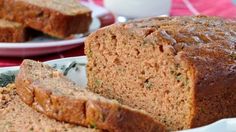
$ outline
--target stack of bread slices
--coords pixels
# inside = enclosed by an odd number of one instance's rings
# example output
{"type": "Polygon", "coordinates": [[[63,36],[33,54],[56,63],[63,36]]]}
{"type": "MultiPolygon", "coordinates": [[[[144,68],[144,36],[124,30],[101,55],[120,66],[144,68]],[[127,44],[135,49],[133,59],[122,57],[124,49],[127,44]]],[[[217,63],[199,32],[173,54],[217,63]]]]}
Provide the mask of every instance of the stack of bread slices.
{"type": "Polygon", "coordinates": [[[53,37],[61,39],[65,39],[70,37],[75,34],[86,33],[89,29],[90,24],[92,20],[91,15],[91,10],[86,7],[82,5],[76,0],[0,0],[0,42],[23,42],[28,40],[35,36],[35,34],[42,33],[46,34],[53,37]]]}

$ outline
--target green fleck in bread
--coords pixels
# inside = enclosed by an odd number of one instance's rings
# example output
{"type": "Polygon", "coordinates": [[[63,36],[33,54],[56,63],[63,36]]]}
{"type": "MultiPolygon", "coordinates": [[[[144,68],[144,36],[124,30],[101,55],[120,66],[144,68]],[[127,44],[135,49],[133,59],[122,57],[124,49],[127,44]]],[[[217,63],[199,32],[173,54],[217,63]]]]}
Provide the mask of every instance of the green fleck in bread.
{"type": "Polygon", "coordinates": [[[132,21],[125,23],[112,25],[99,30],[89,36],[85,43],[85,51],[88,58],[87,74],[88,78],[88,88],[92,91],[111,99],[119,100],[124,104],[137,109],[142,109],[148,112],[157,120],[166,125],[169,130],[179,130],[202,126],[224,118],[236,116],[236,26],[236,22],[231,20],[225,20],[216,17],[196,16],[190,17],[159,17],[132,21]]]}
{"type": "Polygon", "coordinates": [[[73,34],[84,33],[88,31],[90,24],[92,20],[91,14],[91,10],[86,7],[82,5],[76,0],[0,0],[0,17],[9,20],[15,21],[21,23],[34,29],[38,30],[55,37],[61,38],[65,38],[69,37],[73,34]]]}
{"type": "Polygon", "coordinates": [[[144,112],[136,110],[126,106],[120,104],[116,101],[107,99],[97,94],[95,94],[86,89],[83,89],[77,86],[71,81],[66,78],[63,74],[55,70],[48,65],[33,61],[29,60],[24,60],[21,65],[20,70],[16,78],[16,89],[18,94],[23,101],[24,102],[38,111],[46,115],[59,121],[63,121],[89,127],[96,128],[109,131],[122,132],[132,132],[136,131],[143,132],[150,132],[165,131],[164,127],[159,123],[151,117],[144,112]]]}

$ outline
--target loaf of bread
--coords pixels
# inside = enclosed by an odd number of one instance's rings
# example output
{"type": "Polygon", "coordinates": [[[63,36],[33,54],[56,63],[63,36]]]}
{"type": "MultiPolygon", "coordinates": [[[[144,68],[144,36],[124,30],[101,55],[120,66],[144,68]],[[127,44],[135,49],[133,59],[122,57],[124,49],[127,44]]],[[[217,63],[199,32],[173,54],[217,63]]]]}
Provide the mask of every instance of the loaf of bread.
{"type": "Polygon", "coordinates": [[[87,32],[92,19],[91,16],[91,10],[78,3],[78,0],[0,0],[0,17],[6,19],[18,22],[37,30],[41,31],[52,36],[60,38],[64,38],[68,37],[73,34],[82,33],[87,32]]]}
{"type": "Polygon", "coordinates": [[[126,23],[116,24],[101,29],[90,35],[85,42],[85,51],[88,58],[87,74],[88,80],[88,88],[92,91],[111,99],[119,100],[124,104],[134,108],[145,110],[162,123],[166,125],[169,130],[177,130],[197,127],[208,124],[223,118],[232,117],[236,117],[236,26],[236,22],[231,20],[225,20],[216,17],[196,16],[190,17],[158,17],[131,21],[126,23]]]}
{"type": "Polygon", "coordinates": [[[27,33],[27,29],[22,24],[15,22],[5,20],[1,19],[0,20],[0,42],[22,42],[26,41],[29,37],[29,35],[27,33]]]}
{"type": "Polygon", "coordinates": [[[23,102],[21,100],[17,94],[15,89],[15,85],[13,84],[5,88],[0,88],[0,128],[1,132],[99,132],[99,130],[74,125],[62,122],[59,122],[53,119],[51,119],[46,116],[42,114],[37,112],[23,102]]]}
{"type": "Polygon", "coordinates": [[[165,130],[163,126],[148,115],[144,112],[136,110],[126,106],[120,104],[116,101],[112,100],[109,100],[80,87],[76,86],[73,82],[69,80],[61,73],[47,65],[37,62],[29,60],[24,60],[21,65],[20,70],[16,78],[16,86],[17,92],[20,97],[24,102],[38,111],[50,117],[58,120],[90,127],[102,129],[103,130],[119,132],[133,132],[137,131],[142,132],[161,132],[165,130]]]}

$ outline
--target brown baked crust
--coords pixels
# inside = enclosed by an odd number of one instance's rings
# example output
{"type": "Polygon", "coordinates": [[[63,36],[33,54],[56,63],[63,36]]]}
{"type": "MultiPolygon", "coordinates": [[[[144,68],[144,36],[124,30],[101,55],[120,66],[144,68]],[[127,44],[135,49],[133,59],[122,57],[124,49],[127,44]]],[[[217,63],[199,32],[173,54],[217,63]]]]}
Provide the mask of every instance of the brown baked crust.
{"type": "Polygon", "coordinates": [[[31,106],[38,111],[45,114],[50,117],[62,121],[78,124],[85,126],[95,127],[101,129],[110,131],[125,132],[133,131],[148,132],[165,131],[165,127],[146,114],[140,111],[135,110],[131,108],[121,105],[115,101],[108,100],[98,95],[85,90],[81,90],[76,89],[74,83],[64,77],[62,74],[46,65],[28,60],[24,60],[20,67],[20,71],[16,78],[16,86],[18,94],[25,103],[31,106]],[[77,98],[72,95],[68,95],[65,93],[57,94],[63,92],[52,87],[59,87],[59,85],[50,86],[43,84],[46,79],[49,83],[55,80],[53,79],[59,79],[55,81],[67,86],[68,90],[72,89],[73,94],[87,93],[87,95],[80,95],[77,98]],[[39,78],[31,78],[29,75],[29,71],[37,74],[33,74],[39,78]],[[41,72],[40,70],[48,70],[48,75],[41,72]],[[35,69],[31,67],[42,67],[42,69],[35,69]]]}
{"type": "MultiPolygon", "coordinates": [[[[191,74],[189,81],[191,84],[191,112],[189,115],[189,125],[187,125],[183,128],[192,128],[208,124],[223,118],[232,117],[236,116],[236,66],[236,22],[232,20],[225,20],[217,17],[197,16],[190,17],[159,17],[132,21],[122,24],[116,24],[99,30],[88,37],[85,43],[85,51],[89,60],[100,60],[95,63],[95,61],[89,62],[87,71],[88,75],[88,85],[91,90],[100,94],[103,88],[100,86],[95,87],[93,74],[97,73],[93,71],[93,66],[103,67],[103,65],[100,59],[104,56],[97,56],[102,51],[101,55],[110,54],[114,60],[115,56],[129,56],[126,54],[119,55],[115,54],[116,49],[113,47],[112,51],[108,51],[110,44],[119,41],[118,39],[107,39],[106,44],[104,41],[100,42],[99,39],[104,34],[108,34],[117,38],[123,35],[128,38],[140,38],[136,40],[142,43],[142,45],[136,45],[144,49],[146,44],[147,45],[153,49],[160,49],[160,51],[164,53],[169,52],[167,56],[174,58],[177,63],[184,63],[191,74]],[[165,48],[167,47],[172,50],[166,51],[165,48]],[[93,49],[99,49],[96,51],[93,49]]],[[[108,83],[100,78],[104,86],[108,83]]],[[[127,46],[122,49],[122,51],[126,51],[127,46]]],[[[139,55],[136,61],[141,61],[139,55]]],[[[146,53],[146,55],[152,55],[152,53],[146,53]]],[[[111,89],[110,94],[114,93],[111,89]]],[[[140,43],[131,43],[135,45],[140,43]]],[[[140,91],[141,87],[136,89],[140,91]]],[[[123,69],[127,71],[131,69],[123,69]]],[[[113,79],[117,79],[115,75],[113,79]]],[[[172,131],[174,128],[172,125],[172,131]]]]}
{"type": "MultiPolygon", "coordinates": [[[[236,117],[236,105],[235,107],[236,99],[235,95],[236,91],[236,67],[235,58],[231,55],[235,53],[235,48],[228,48],[233,45],[231,42],[227,42],[227,40],[221,42],[211,43],[209,48],[207,45],[197,48],[192,49],[188,49],[188,52],[181,55],[188,65],[193,67],[192,68],[194,72],[193,75],[194,94],[193,97],[194,98],[193,103],[194,106],[192,119],[190,125],[191,128],[195,127],[199,127],[216,121],[220,119],[227,118],[236,117]],[[218,47],[220,45],[223,47],[218,47]],[[212,48],[214,51],[212,52],[212,48]]],[[[236,28],[231,28],[234,30],[236,28]]]]}
{"type": "MultiPolygon", "coordinates": [[[[52,8],[44,7],[39,6],[41,5],[33,4],[26,1],[28,0],[1,0],[0,3],[0,17],[10,20],[25,24],[26,25],[32,28],[43,32],[52,36],[60,38],[64,38],[68,37],[73,34],[82,33],[84,33],[88,31],[92,19],[91,16],[91,12],[89,9],[82,6],[77,8],[82,8],[80,12],[79,10],[75,13],[71,14],[65,13],[62,8],[61,10],[63,11],[56,10],[52,8]]],[[[70,0],[71,4],[79,4],[74,1],[75,0],[70,0]]],[[[39,3],[44,1],[40,1],[36,3],[39,3]]]]}
{"type": "Polygon", "coordinates": [[[0,20],[0,42],[22,42],[26,41],[29,37],[27,33],[27,29],[21,24],[5,20],[0,20]]]}

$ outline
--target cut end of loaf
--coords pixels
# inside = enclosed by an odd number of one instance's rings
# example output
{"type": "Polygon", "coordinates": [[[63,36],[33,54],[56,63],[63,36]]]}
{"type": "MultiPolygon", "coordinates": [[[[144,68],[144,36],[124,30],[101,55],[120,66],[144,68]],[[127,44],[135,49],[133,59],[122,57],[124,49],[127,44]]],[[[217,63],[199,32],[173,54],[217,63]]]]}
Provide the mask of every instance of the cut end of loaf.
{"type": "Polygon", "coordinates": [[[190,71],[182,64],[177,62],[178,56],[173,56],[172,47],[167,45],[156,44],[154,45],[134,33],[128,31],[123,27],[118,27],[121,29],[112,28],[105,31],[98,31],[96,35],[92,36],[94,38],[87,40],[86,51],[89,61],[87,68],[89,89],[111,99],[115,99],[134,108],[147,111],[149,113],[157,120],[164,124],[171,130],[178,130],[188,128],[189,124],[191,109],[191,97],[192,99],[191,83],[192,83],[190,79],[191,75],[190,71]]]}

